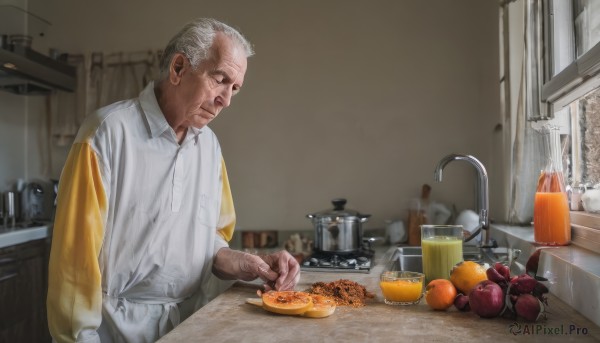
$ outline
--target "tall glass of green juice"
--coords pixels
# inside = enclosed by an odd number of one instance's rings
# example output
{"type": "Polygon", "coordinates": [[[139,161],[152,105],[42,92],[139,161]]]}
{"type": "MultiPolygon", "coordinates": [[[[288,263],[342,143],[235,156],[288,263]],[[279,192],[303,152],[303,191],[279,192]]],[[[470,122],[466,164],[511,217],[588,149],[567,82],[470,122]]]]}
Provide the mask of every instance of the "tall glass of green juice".
{"type": "Polygon", "coordinates": [[[427,283],[435,279],[450,279],[450,272],[455,265],[463,260],[463,229],[461,225],[421,225],[421,230],[422,238],[421,242],[422,248],[422,257],[423,271],[427,283]]]}

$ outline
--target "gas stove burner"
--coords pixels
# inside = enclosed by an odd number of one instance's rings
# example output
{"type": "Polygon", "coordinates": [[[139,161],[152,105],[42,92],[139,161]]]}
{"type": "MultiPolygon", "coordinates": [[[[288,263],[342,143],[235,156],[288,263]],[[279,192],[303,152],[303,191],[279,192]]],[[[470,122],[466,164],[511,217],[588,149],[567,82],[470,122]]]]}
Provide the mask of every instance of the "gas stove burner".
{"type": "Polygon", "coordinates": [[[318,252],[305,259],[301,265],[301,270],[312,271],[339,272],[355,272],[368,273],[371,267],[371,260],[372,254],[368,257],[361,254],[339,254],[318,252]]]}

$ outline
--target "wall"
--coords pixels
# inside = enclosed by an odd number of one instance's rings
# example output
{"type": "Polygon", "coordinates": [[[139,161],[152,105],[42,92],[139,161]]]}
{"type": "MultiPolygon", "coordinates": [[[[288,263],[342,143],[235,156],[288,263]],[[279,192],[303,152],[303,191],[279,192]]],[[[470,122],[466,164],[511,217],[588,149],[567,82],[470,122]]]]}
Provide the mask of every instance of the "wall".
{"type": "MultiPolygon", "coordinates": [[[[500,198],[493,195],[501,184],[502,158],[494,154],[501,141],[494,128],[499,121],[498,5],[496,1],[464,0],[458,1],[374,0],[287,1],[273,0],[249,1],[179,1],[174,3],[155,0],[85,2],[73,0],[29,1],[30,8],[39,8],[53,24],[49,32],[48,45],[74,53],[97,51],[111,52],[159,49],[188,20],[202,16],[218,18],[239,28],[254,44],[257,54],[251,58],[243,90],[211,126],[220,138],[235,198],[239,226],[244,229],[311,229],[305,214],[328,208],[333,197],[348,197],[348,207],[373,215],[366,228],[382,227],[385,219],[405,217],[408,199],[419,195],[422,183],[433,184],[432,198],[461,209],[474,207],[475,170],[462,162],[447,165],[442,184],[433,183],[433,170],[439,159],[451,152],[471,154],[482,160],[490,174],[492,217],[501,216],[500,198]]],[[[52,174],[58,176],[61,164],[55,161],[52,174]]]]}
{"type": "Polygon", "coordinates": [[[26,166],[25,160],[26,156],[24,153],[27,140],[24,137],[26,130],[26,103],[26,98],[8,93],[0,92],[0,187],[0,191],[6,190],[19,178],[24,177],[26,166]]]}

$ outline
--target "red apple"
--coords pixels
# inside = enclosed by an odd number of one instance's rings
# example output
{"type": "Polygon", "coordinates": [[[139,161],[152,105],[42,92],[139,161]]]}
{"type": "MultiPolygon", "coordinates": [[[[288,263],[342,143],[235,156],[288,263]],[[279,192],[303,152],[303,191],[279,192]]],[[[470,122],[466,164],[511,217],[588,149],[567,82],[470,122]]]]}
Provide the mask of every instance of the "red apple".
{"type": "Polygon", "coordinates": [[[477,284],[471,291],[469,295],[469,304],[473,312],[474,312],[483,318],[492,318],[498,316],[502,311],[504,307],[504,301],[505,297],[502,288],[497,284],[489,280],[484,280],[477,284]]]}

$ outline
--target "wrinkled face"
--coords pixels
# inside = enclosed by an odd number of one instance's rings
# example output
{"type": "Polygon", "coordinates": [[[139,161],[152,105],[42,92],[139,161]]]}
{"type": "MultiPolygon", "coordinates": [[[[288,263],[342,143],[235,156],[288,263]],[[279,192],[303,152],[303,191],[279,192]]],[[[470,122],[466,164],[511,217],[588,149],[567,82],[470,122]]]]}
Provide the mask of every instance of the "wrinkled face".
{"type": "Polygon", "coordinates": [[[231,99],[242,87],[247,66],[247,60],[244,50],[233,43],[231,39],[219,32],[215,38],[211,51],[207,60],[203,61],[196,69],[192,68],[187,58],[181,54],[175,55],[171,67],[170,80],[178,82],[175,102],[171,104],[176,107],[177,119],[175,124],[175,128],[182,128],[193,127],[200,128],[206,125],[219,114],[222,109],[230,105],[231,99]]]}

